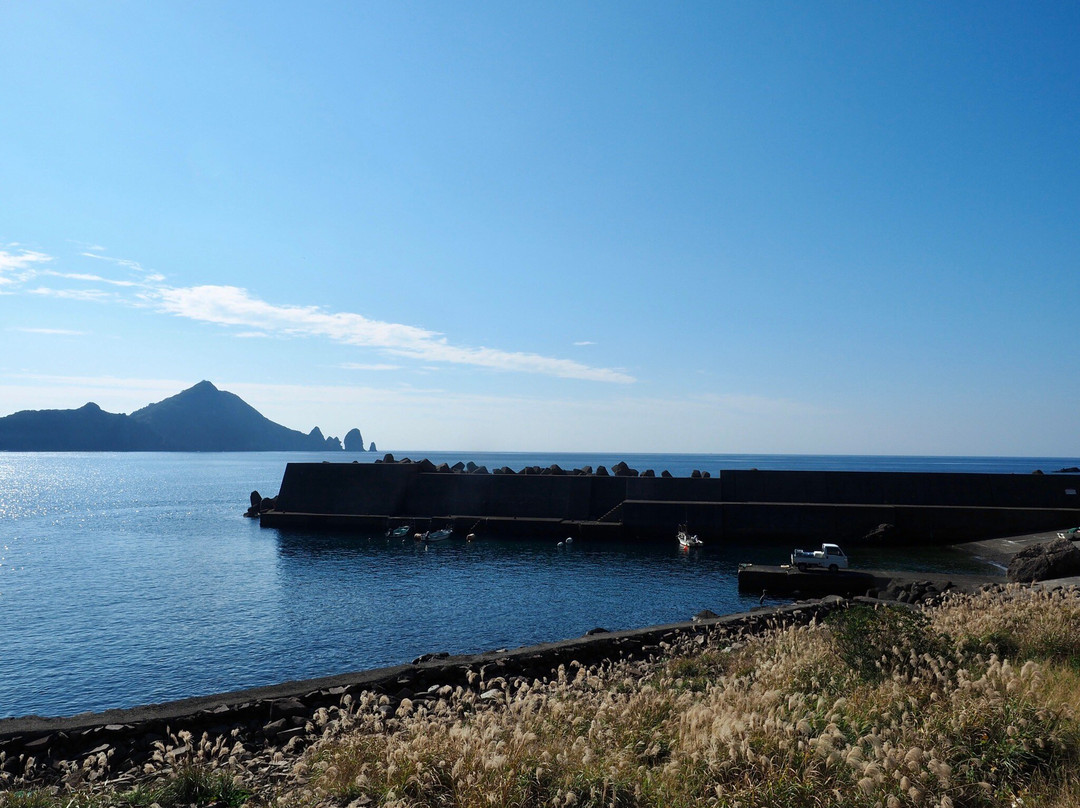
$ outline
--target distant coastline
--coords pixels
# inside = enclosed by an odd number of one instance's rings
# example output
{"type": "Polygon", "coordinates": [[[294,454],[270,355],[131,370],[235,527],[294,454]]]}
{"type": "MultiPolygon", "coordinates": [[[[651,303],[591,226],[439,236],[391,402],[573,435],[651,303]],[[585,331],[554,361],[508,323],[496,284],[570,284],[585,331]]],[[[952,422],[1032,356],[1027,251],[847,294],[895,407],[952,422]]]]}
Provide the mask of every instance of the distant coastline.
{"type": "Polygon", "coordinates": [[[343,440],[336,437],[325,437],[317,425],[307,434],[272,422],[233,393],[220,390],[208,381],[202,381],[176,395],[145,407],[129,415],[106,412],[92,402],[77,409],[63,410],[25,410],[0,419],[0,451],[93,451],[116,452],[142,451],[215,452],[276,451],[303,451],[354,452],[375,451],[374,442],[366,451],[360,429],[351,429],[343,440]]]}

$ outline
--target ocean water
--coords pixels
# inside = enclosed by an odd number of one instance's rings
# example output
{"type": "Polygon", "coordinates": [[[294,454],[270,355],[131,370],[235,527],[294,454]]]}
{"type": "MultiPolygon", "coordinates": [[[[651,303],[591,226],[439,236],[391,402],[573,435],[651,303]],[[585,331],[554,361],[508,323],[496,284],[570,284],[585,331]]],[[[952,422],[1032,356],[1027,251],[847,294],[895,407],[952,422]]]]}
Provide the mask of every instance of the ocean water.
{"type": "MultiPolygon", "coordinates": [[[[573,637],[599,626],[613,630],[685,620],[705,607],[722,614],[758,605],[735,590],[738,562],[777,562],[791,546],[708,547],[686,554],[676,547],[577,543],[559,549],[553,541],[511,540],[450,541],[424,548],[376,535],[330,535],[263,528],[243,516],[251,489],[274,495],[287,462],[328,460],[325,453],[0,453],[0,717],[78,714],[397,664],[429,652],[468,653],[573,637]]],[[[607,465],[624,460],[637,469],[669,470],[678,476],[727,468],[1020,472],[1080,465],[1076,458],[945,458],[746,455],[636,455],[409,452],[395,456],[502,467],[607,465]]],[[[945,550],[919,553],[866,551],[852,561],[861,566],[905,565],[909,568],[960,572],[986,569],[988,565],[961,552],[945,550]]],[[[332,460],[370,462],[380,455],[332,455],[332,460]]]]}

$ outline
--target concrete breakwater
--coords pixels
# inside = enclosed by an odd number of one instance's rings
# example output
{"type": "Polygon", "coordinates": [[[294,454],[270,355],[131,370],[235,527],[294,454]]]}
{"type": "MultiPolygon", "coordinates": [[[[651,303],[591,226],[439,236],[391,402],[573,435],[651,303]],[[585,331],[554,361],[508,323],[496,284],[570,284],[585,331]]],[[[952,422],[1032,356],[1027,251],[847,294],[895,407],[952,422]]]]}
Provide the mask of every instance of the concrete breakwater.
{"type": "Polygon", "coordinates": [[[1056,529],[1080,519],[1078,480],[1066,476],[956,473],[722,470],[715,475],[696,473],[688,478],[632,469],[621,463],[608,469],[529,468],[516,472],[506,468],[493,471],[470,464],[437,467],[427,460],[394,462],[389,455],[383,463],[289,463],[273,506],[259,514],[263,527],[372,531],[405,524],[421,529],[451,525],[457,531],[497,535],[573,536],[600,539],[671,539],[680,524],[710,540],[781,539],[856,541],[866,538],[902,543],[921,542],[944,544],[1056,529]]]}

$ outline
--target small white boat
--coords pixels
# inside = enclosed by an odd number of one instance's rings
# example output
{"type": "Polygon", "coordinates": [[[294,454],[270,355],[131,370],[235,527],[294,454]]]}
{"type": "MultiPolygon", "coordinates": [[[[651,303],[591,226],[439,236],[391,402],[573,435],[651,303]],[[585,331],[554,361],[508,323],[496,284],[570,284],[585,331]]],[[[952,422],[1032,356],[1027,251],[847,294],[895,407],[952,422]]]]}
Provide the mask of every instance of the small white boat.
{"type": "Polygon", "coordinates": [[[399,538],[403,539],[412,534],[413,530],[411,525],[402,525],[388,530],[386,535],[390,538],[399,538]]]}
{"type": "Polygon", "coordinates": [[[677,539],[681,548],[690,548],[703,546],[704,542],[695,534],[690,534],[685,528],[679,530],[677,534],[677,539]]]}
{"type": "Polygon", "coordinates": [[[449,539],[453,532],[452,528],[443,528],[433,531],[429,531],[424,534],[424,541],[429,542],[437,542],[449,539]]]}

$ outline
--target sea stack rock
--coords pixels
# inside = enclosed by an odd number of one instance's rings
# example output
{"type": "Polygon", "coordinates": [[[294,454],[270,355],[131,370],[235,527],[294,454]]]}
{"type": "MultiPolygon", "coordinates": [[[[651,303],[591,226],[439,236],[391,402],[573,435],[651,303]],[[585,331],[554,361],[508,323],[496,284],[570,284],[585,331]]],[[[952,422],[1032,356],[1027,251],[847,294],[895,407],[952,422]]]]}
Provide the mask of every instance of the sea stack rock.
{"type": "Polygon", "coordinates": [[[343,443],[345,451],[354,452],[362,452],[365,450],[364,443],[361,432],[358,428],[353,428],[345,435],[343,443]]]}

